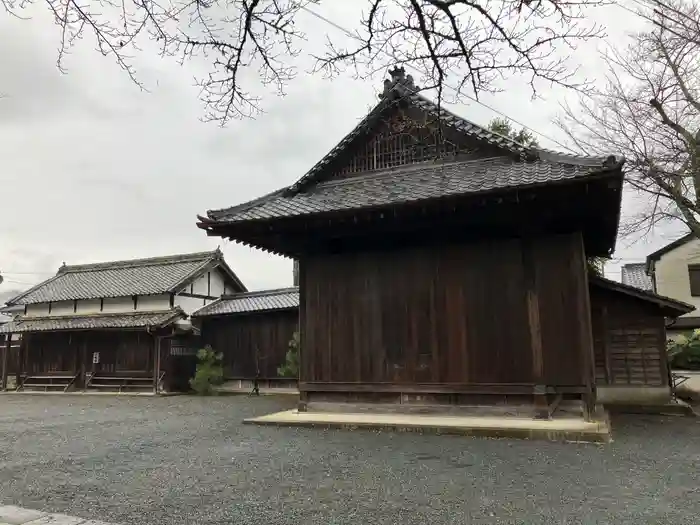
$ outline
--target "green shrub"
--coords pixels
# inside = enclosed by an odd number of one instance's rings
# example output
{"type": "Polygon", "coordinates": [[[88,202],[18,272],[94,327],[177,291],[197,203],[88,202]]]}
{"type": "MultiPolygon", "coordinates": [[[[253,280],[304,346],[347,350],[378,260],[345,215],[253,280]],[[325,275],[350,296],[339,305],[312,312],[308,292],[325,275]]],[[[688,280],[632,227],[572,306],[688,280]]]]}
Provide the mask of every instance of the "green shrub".
{"type": "Polygon", "coordinates": [[[676,341],[669,340],[667,346],[669,363],[672,369],[696,370],[700,370],[700,330],[696,330],[687,336],[680,336],[676,341]]]}
{"type": "Polygon", "coordinates": [[[280,377],[298,377],[299,373],[299,333],[297,330],[293,335],[289,343],[289,349],[286,354],[286,361],[282,366],[278,367],[277,372],[280,377]]]}
{"type": "Polygon", "coordinates": [[[223,353],[217,353],[208,345],[204,348],[199,350],[197,354],[198,362],[195,375],[190,381],[190,385],[195,392],[200,395],[211,395],[215,393],[214,386],[219,385],[223,383],[223,368],[222,363],[223,357],[223,353]]]}

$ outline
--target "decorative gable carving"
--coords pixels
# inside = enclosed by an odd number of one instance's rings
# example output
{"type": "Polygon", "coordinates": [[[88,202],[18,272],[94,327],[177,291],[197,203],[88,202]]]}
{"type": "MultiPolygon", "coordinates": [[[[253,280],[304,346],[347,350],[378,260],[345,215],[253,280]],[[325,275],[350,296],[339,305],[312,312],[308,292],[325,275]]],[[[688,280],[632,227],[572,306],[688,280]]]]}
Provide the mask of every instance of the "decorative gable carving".
{"type": "Polygon", "coordinates": [[[494,148],[480,145],[474,138],[465,135],[414,107],[396,109],[384,121],[379,123],[364,139],[358,139],[345,158],[339,161],[332,177],[334,179],[358,176],[367,172],[429,161],[451,159],[458,156],[490,157],[502,154],[494,148]]]}

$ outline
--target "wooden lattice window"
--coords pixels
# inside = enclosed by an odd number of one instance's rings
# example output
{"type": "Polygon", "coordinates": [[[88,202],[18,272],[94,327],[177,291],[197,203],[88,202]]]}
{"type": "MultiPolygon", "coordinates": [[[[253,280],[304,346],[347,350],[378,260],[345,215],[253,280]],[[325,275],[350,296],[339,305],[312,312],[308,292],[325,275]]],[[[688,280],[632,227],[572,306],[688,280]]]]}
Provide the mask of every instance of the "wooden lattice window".
{"type": "Polygon", "coordinates": [[[402,113],[398,113],[385,123],[374,136],[358,149],[348,164],[338,171],[338,175],[345,175],[390,168],[398,166],[438,159],[456,155],[460,149],[458,145],[446,139],[444,131],[437,122],[419,122],[402,113]]]}

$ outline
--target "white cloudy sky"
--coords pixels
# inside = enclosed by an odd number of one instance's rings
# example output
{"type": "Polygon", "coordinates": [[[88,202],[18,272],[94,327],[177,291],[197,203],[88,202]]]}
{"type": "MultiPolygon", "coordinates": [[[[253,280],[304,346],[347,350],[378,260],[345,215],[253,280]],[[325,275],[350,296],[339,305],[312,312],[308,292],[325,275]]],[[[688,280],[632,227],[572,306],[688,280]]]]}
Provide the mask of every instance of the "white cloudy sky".
{"type": "MultiPolygon", "coordinates": [[[[0,270],[6,277],[0,293],[28,287],[54,273],[63,260],[70,264],[212,249],[221,244],[228,262],[251,289],[291,285],[291,262],[208,237],[195,226],[196,214],[245,201],[293,182],[341,139],[375,102],[382,75],[367,83],[347,76],[331,81],[301,72],[284,98],[270,97],[265,100],[265,114],[253,120],[235,121],[225,129],[199,121],[204,112],[192,79],[201,72],[196,64],[179,65],[147,51],[137,57],[137,74],[150,90],[143,93],[110,60],[93,51],[88,42],[68,56],[66,75],[55,68],[58,32],[41,2],[31,11],[32,20],[18,20],[0,13],[0,93],[6,96],[0,102],[0,270]]],[[[482,101],[543,134],[564,140],[552,120],[566,94],[560,91],[545,92],[542,100],[532,101],[523,80],[514,77],[504,84],[505,91],[482,101]]],[[[600,8],[594,16],[608,25],[609,42],[624,44],[626,32],[640,27],[642,21],[616,6],[600,8]]],[[[616,255],[624,260],[641,260],[646,253],[672,239],[677,232],[665,231],[641,242],[620,242],[616,255]]],[[[350,29],[359,1],[332,2],[317,11],[350,29]]],[[[596,55],[597,44],[582,46],[573,57],[589,78],[601,74],[601,67],[596,55]]],[[[314,43],[323,41],[326,34],[338,36],[337,29],[305,13],[299,21],[314,43]]],[[[482,125],[497,115],[476,103],[454,106],[454,111],[482,125]]],[[[617,279],[619,269],[612,265],[610,276],[617,279]]],[[[542,145],[553,145],[540,136],[542,145]]]]}

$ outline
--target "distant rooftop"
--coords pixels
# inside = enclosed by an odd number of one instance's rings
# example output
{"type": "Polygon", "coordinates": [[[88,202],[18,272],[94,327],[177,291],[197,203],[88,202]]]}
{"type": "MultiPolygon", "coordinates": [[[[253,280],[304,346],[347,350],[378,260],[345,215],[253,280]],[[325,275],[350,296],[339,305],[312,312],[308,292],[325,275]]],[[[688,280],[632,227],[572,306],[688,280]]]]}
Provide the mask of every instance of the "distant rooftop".
{"type": "Polygon", "coordinates": [[[201,308],[192,314],[192,317],[199,317],[257,312],[279,310],[294,309],[299,307],[299,291],[298,287],[292,287],[270,290],[241,293],[223,297],[201,308]]]}
{"type": "Polygon", "coordinates": [[[646,291],[653,291],[653,285],[651,277],[646,272],[646,262],[641,262],[639,263],[634,263],[626,264],[622,267],[621,276],[622,283],[646,291]]]}
{"type": "Polygon", "coordinates": [[[157,294],[175,292],[208,268],[221,265],[226,274],[244,290],[243,285],[223,260],[223,255],[219,249],[213,251],[89,264],[61,266],[55,276],[35,286],[7,302],[8,305],[20,305],[56,301],[157,294]]]}

